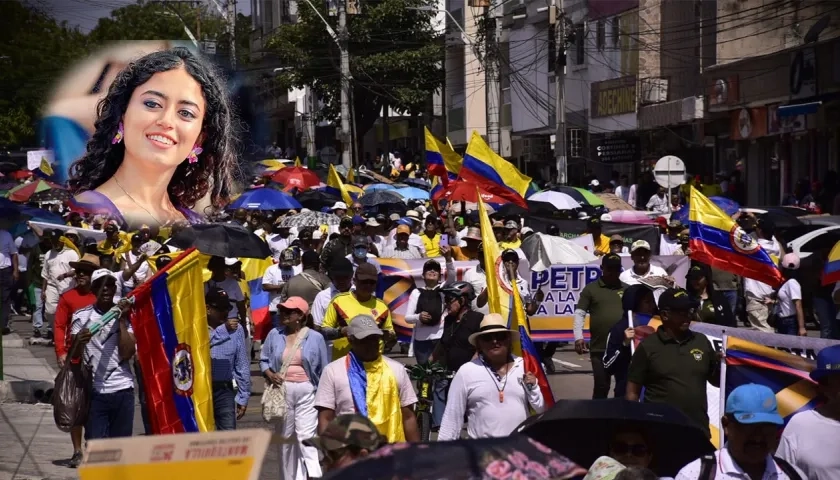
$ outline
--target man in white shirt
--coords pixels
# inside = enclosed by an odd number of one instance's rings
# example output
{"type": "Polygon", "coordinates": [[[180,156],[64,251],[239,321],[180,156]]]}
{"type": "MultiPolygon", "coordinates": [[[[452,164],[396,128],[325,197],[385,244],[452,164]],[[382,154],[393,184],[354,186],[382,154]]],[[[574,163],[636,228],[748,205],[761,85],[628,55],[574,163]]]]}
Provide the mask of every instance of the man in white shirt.
{"type": "Polygon", "coordinates": [[[668,228],[667,232],[661,235],[660,238],[659,255],[663,256],[674,255],[680,249],[679,234],[684,228],[680,220],[673,219],[668,222],[668,228]]]}
{"type": "Polygon", "coordinates": [[[818,388],[826,403],[814,409],[803,411],[794,415],[789,421],[783,432],[776,455],[804,471],[808,480],[832,480],[840,478],[840,439],[840,344],[822,349],[817,356],[817,368],[810,373],[810,378],[818,383],[818,388]]]}
{"type": "MultiPolygon", "coordinates": [[[[757,330],[769,333],[775,333],[774,329],[769,325],[767,321],[774,303],[774,287],[756,280],[744,277],[743,284],[745,295],[747,319],[751,326],[757,330]]],[[[759,245],[771,256],[780,256],[780,246],[773,236],[775,228],[772,222],[760,216],[755,227],[754,235],[759,245]]]]}
{"type": "Polygon", "coordinates": [[[140,248],[143,244],[143,237],[139,234],[134,234],[131,239],[131,250],[125,254],[121,264],[123,269],[122,274],[122,291],[118,292],[118,296],[125,296],[135,288],[147,280],[151,275],[151,270],[150,266],[146,260],[148,255],[141,253],[140,248]]]}
{"type": "Polygon", "coordinates": [[[771,455],[779,429],[783,427],[784,421],[778,412],[776,397],[773,391],[766,386],[757,384],[745,384],[734,389],[726,400],[725,413],[721,421],[727,437],[727,444],[713,455],[698,459],[682,468],[675,478],[677,480],[704,480],[708,479],[725,480],[803,480],[807,478],[803,472],[783,459],[771,455]]]}
{"type": "Polygon", "coordinates": [[[650,211],[663,215],[671,214],[671,205],[667,194],[667,190],[663,187],[660,187],[657,193],[650,197],[645,207],[650,211]]]}
{"type": "Polygon", "coordinates": [[[69,263],[79,261],[80,257],[75,251],[65,246],[61,238],[63,234],[59,229],[44,232],[53,247],[45,256],[41,274],[43,282],[42,295],[43,299],[44,320],[47,330],[45,337],[51,339],[51,326],[54,322],[55,314],[61,294],[72,288],[74,284],[75,271],[69,263]]]}
{"type": "Polygon", "coordinates": [[[623,271],[618,279],[623,283],[628,286],[639,284],[641,279],[652,277],[667,277],[667,273],[663,268],[650,264],[651,250],[650,244],[644,240],[637,240],[631,245],[630,254],[634,264],[632,268],[623,271]]]}
{"type": "Polygon", "coordinates": [[[296,263],[296,254],[294,248],[287,248],[279,258],[279,263],[269,266],[265,272],[262,281],[263,290],[269,293],[269,297],[270,301],[269,308],[273,326],[279,327],[279,320],[276,316],[277,312],[277,305],[282,301],[281,292],[286,282],[302,271],[302,266],[296,263]]]}
{"type": "Polygon", "coordinates": [[[327,309],[333,298],[340,293],[344,293],[351,290],[354,272],[354,268],[351,262],[345,258],[334,260],[328,273],[331,283],[329,287],[317,294],[313,302],[311,310],[314,326],[321,327],[327,309]]]}
{"type": "Polygon", "coordinates": [[[0,230],[0,329],[3,335],[11,333],[9,326],[9,320],[11,309],[11,301],[13,288],[17,284],[20,275],[18,261],[18,250],[13,237],[7,230],[0,230]]]}

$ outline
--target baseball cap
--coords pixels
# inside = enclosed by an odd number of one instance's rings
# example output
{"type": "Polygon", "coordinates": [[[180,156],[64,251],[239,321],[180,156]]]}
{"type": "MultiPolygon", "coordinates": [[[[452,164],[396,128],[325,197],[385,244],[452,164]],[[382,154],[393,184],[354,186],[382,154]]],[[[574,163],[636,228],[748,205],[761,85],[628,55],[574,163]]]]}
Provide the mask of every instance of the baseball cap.
{"type": "Polygon", "coordinates": [[[367,226],[376,227],[380,226],[380,223],[374,218],[370,218],[365,222],[367,226]]]}
{"type": "Polygon", "coordinates": [[[352,262],[348,259],[344,257],[341,257],[334,260],[330,263],[328,271],[331,277],[348,277],[353,275],[354,270],[352,262]]]}
{"type": "Polygon", "coordinates": [[[668,222],[668,227],[671,228],[680,228],[683,226],[682,222],[678,219],[673,219],[668,222]]]}
{"type": "Polygon", "coordinates": [[[660,310],[689,310],[697,307],[697,302],[689,295],[687,291],[681,288],[667,288],[660,296],[658,302],[658,306],[660,310]]]}
{"type": "Polygon", "coordinates": [[[398,213],[392,213],[391,215],[390,213],[389,220],[392,221],[399,221],[401,217],[400,216],[398,213]]]}
{"type": "Polygon", "coordinates": [[[519,229],[520,227],[520,223],[514,220],[509,220],[505,222],[504,227],[504,228],[509,229],[519,229]]]}
{"type": "Polygon", "coordinates": [[[397,226],[396,231],[397,234],[402,234],[400,233],[407,234],[411,234],[411,229],[406,225],[402,225],[402,224],[397,226]]]}
{"type": "Polygon", "coordinates": [[[502,252],[501,257],[504,261],[509,258],[513,260],[514,259],[518,261],[519,260],[519,256],[517,252],[515,250],[511,249],[507,249],[502,252]]]}
{"type": "Polygon", "coordinates": [[[285,302],[279,304],[278,307],[288,310],[297,310],[301,311],[305,316],[309,311],[309,305],[306,300],[301,297],[297,296],[293,296],[288,298],[285,302]]]}
{"type": "Polygon", "coordinates": [[[361,247],[359,246],[369,247],[369,243],[370,243],[367,237],[359,235],[360,236],[354,236],[352,239],[352,246],[355,247],[361,247]]]}
{"type": "Polygon", "coordinates": [[[347,210],[348,208],[345,202],[338,201],[329,209],[333,211],[338,209],[341,210],[347,210]]]}
{"type": "Polygon", "coordinates": [[[780,263],[780,267],[792,270],[798,270],[800,266],[800,259],[798,255],[794,253],[786,253],[783,257],[780,263]]]}
{"type": "Polygon", "coordinates": [[[339,227],[339,228],[343,228],[352,227],[353,225],[353,221],[352,217],[344,217],[340,220],[339,227]]]}
{"type": "Polygon", "coordinates": [[[624,239],[623,235],[615,234],[610,237],[609,242],[610,243],[618,242],[619,243],[624,243],[624,239]]]}
{"type": "Polygon", "coordinates": [[[226,312],[228,312],[232,309],[232,305],[226,292],[222,289],[217,287],[210,288],[205,298],[205,304],[210,307],[226,312]]]}
{"type": "Polygon", "coordinates": [[[378,280],[378,271],[374,265],[366,262],[359,264],[355,272],[356,279],[361,281],[378,280]]]}
{"type": "Polygon", "coordinates": [[[744,384],[734,389],[729,395],[726,401],[725,413],[732,416],[738,423],[747,424],[769,423],[781,426],[785,423],[779,412],[775,393],[768,386],[757,384],[744,384]]]}
{"type": "Polygon", "coordinates": [[[131,242],[140,241],[142,241],[142,236],[138,233],[136,233],[131,236],[131,242]]]}
{"type": "Polygon", "coordinates": [[[822,380],[826,376],[831,374],[840,375],[840,345],[836,345],[834,346],[826,347],[818,352],[816,362],[817,366],[810,374],[811,379],[818,382],[822,380]]]}
{"type": "Polygon", "coordinates": [[[598,217],[590,217],[587,221],[587,225],[590,227],[601,227],[601,219],[598,217]]]}
{"type": "Polygon", "coordinates": [[[397,220],[397,224],[400,225],[409,226],[409,227],[413,226],[413,221],[409,218],[405,217],[407,218],[401,218],[397,220]]]}
{"type": "Polygon", "coordinates": [[[117,278],[115,273],[107,269],[101,268],[92,272],[91,277],[91,283],[92,283],[101,278],[108,276],[112,276],[116,280],[117,278]]]}
{"type": "Polygon", "coordinates": [[[636,240],[636,241],[632,243],[630,250],[631,254],[632,253],[640,249],[644,249],[650,252],[651,248],[650,243],[644,240],[636,240]]]}
{"type": "Polygon", "coordinates": [[[79,231],[74,228],[69,228],[71,229],[67,229],[64,234],[67,235],[72,235],[79,236],[79,231]]]}
{"type": "Polygon", "coordinates": [[[348,447],[352,447],[373,451],[388,443],[387,439],[380,434],[376,426],[366,417],[359,414],[344,414],[336,417],[328,423],[322,434],[303,441],[304,445],[311,446],[323,451],[333,451],[348,447]]]}
{"type": "Polygon", "coordinates": [[[238,258],[226,257],[224,260],[225,265],[228,266],[233,266],[241,262],[238,258]]]}
{"type": "Polygon", "coordinates": [[[621,269],[622,265],[622,261],[620,256],[616,254],[608,254],[603,257],[601,263],[602,269],[606,268],[607,269],[621,269]]]}
{"type": "Polygon", "coordinates": [[[355,316],[351,319],[347,328],[347,336],[359,339],[363,339],[372,335],[382,336],[383,332],[377,324],[372,316],[363,314],[355,316]]]}
{"type": "Polygon", "coordinates": [[[354,225],[361,225],[366,223],[366,222],[365,218],[359,215],[355,215],[352,217],[352,221],[354,225]]]}

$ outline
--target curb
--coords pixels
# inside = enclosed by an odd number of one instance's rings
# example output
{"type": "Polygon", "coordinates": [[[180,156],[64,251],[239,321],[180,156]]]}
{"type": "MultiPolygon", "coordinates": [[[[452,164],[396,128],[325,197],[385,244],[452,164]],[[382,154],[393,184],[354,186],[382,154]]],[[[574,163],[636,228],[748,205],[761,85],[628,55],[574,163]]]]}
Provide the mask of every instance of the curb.
{"type": "Polygon", "coordinates": [[[0,404],[9,403],[24,403],[33,404],[50,402],[54,385],[52,381],[35,381],[31,380],[15,381],[9,381],[5,380],[0,382],[0,404]]]}

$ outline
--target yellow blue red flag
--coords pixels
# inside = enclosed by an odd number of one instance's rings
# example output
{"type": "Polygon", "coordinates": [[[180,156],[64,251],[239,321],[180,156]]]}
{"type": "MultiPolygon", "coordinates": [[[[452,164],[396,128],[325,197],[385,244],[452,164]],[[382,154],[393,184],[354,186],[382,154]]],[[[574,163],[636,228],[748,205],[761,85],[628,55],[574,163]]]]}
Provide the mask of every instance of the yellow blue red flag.
{"type": "Polygon", "coordinates": [[[296,155],[294,166],[297,167],[302,167],[302,164],[300,158],[297,156],[296,155]]]}
{"type": "Polygon", "coordinates": [[[840,281],[840,242],[838,242],[832,249],[829,254],[826,264],[823,270],[822,279],[822,285],[828,285],[840,281]]]}
{"type": "Polygon", "coordinates": [[[131,318],[137,343],[138,357],[143,375],[152,433],[159,434],[214,431],[215,427],[213,404],[209,338],[200,255],[196,249],[189,249],[132,292],[135,302],[131,318]]]}
{"type": "Polygon", "coordinates": [[[429,174],[433,176],[446,177],[448,172],[457,175],[459,172],[463,163],[463,158],[456,153],[449,142],[444,143],[437,139],[430,131],[427,127],[424,127],[425,137],[426,162],[429,174]]]}
{"type": "Polygon", "coordinates": [[[331,194],[340,197],[348,206],[352,204],[354,200],[346,188],[334,166],[331,164],[329,168],[326,185],[326,191],[331,194]]]}
{"type": "Polygon", "coordinates": [[[781,273],[770,256],[751,235],[747,233],[728,215],[698,190],[692,187],[690,194],[689,223],[691,258],[716,268],[748,278],[754,279],[775,287],[779,286],[783,279],[781,273]]]}
{"type": "Polygon", "coordinates": [[[511,202],[527,207],[524,198],[530,194],[532,189],[531,185],[532,179],[518,170],[514,165],[507,161],[492,150],[478,133],[474,131],[467,148],[459,174],[460,178],[469,181],[474,182],[485,190],[511,202]]]}

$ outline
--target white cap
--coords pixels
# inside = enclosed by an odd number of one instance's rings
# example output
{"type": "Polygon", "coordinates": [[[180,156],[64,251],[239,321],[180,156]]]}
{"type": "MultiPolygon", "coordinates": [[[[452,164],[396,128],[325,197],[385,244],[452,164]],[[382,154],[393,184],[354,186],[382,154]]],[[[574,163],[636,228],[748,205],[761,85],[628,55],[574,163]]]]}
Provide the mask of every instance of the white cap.
{"type": "Polygon", "coordinates": [[[601,215],[600,220],[603,222],[611,222],[612,220],[611,214],[605,213],[601,215]]]}
{"type": "Polygon", "coordinates": [[[224,261],[226,266],[232,266],[237,264],[241,262],[238,258],[226,257],[224,261]]]}
{"type": "Polygon", "coordinates": [[[532,228],[525,226],[527,227],[523,227],[520,233],[523,235],[534,232],[532,228]]]}
{"type": "Polygon", "coordinates": [[[651,251],[650,243],[644,240],[635,240],[637,241],[633,242],[630,248],[630,252],[632,253],[640,249],[647,249],[645,250],[651,251]]]}
{"type": "Polygon", "coordinates": [[[64,232],[64,235],[74,235],[79,236],[79,235],[78,231],[74,228],[70,228],[64,232]]]}
{"type": "Polygon", "coordinates": [[[588,219],[589,217],[589,216],[586,212],[582,211],[578,213],[578,218],[581,219],[588,219]]]}
{"type": "Polygon", "coordinates": [[[307,208],[302,208],[300,212],[301,213],[307,213],[311,212],[311,210],[307,208]]]}
{"type": "Polygon", "coordinates": [[[418,211],[414,210],[408,210],[405,215],[408,219],[409,218],[416,220],[420,220],[422,218],[421,217],[418,211]]]}
{"type": "Polygon", "coordinates": [[[317,229],[312,232],[312,239],[315,240],[319,240],[322,238],[323,234],[320,229],[317,229]]]}
{"type": "Polygon", "coordinates": [[[593,179],[590,183],[589,185],[594,186],[599,186],[600,184],[599,180],[595,179],[593,179]]]}
{"type": "Polygon", "coordinates": [[[375,227],[381,226],[380,225],[376,220],[375,218],[368,218],[366,222],[367,227],[368,226],[375,227]]]}
{"type": "Polygon", "coordinates": [[[795,253],[786,253],[782,258],[780,265],[782,268],[786,268],[792,270],[798,270],[800,267],[800,260],[799,256],[795,253]]]}
{"type": "Polygon", "coordinates": [[[343,202],[339,201],[334,204],[331,208],[332,211],[339,209],[346,210],[348,209],[348,206],[343,202]]]}
{"type": "Polygon", "coordinates": [[[101,268],[94,271],[91,276],[91,282],[95,282],[98,279],[107,276],[111,276],[117,279],[116,274],[108,269],[101,268]]]}

